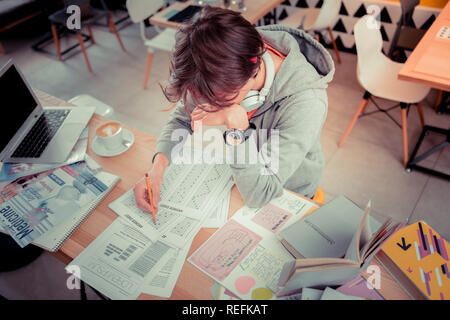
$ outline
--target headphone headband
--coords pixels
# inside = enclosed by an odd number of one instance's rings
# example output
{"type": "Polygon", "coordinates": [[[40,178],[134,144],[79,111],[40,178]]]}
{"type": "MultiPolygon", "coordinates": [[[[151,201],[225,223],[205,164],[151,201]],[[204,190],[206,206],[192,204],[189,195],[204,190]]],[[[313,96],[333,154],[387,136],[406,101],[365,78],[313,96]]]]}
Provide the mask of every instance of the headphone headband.
{"type": "Polygon", "coordinates": [[[259,91],[255,90],[250,90],[246,96],[241,103],[241,104],[247,112],[253,111],[258,108],[264,103],[265,99],[269,92],[274,80],[275,74],[275,68],[273,60],[269,53],[267,51],[261,56],[264,62],[265,68],[265,80],[263,88],[259,91]]]}

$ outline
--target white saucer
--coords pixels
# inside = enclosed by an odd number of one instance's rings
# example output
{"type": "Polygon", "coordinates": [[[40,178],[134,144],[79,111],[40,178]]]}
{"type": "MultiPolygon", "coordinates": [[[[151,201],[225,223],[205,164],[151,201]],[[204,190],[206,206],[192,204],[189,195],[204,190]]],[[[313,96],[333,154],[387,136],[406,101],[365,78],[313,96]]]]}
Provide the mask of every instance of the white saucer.
{"type": "Polygon", "coordinates": [[[133,145],[134,141],[134,136],[132,132],[126,129],[122,128],[123,132],[123,142],[121,145],[114,149],[106,149],[104,145],[100,143],[96,136],[95,138],[94,138],[91,146],[91,150],[98,155],[104,157],[111,157],[119,155],[125,152],[126,151],[133,145]]]}

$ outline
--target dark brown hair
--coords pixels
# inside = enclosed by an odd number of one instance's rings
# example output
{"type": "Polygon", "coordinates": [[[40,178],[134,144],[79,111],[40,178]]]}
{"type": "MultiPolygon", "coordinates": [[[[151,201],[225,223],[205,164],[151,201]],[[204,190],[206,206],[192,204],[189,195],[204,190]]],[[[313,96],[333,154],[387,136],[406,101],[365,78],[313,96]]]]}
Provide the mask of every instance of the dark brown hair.
{"type": "Polygon", "coordinates": [[[187,26],[179,30],[176,35],[176,44],[171,60],[169,85],[162,90],[169,101],[176,102],[182,99],[186,107],[186,97],[189,91],[194,104],[207,103],[217,107],[226,107],[231,105],[231,101],[236,97],[240,88],[253,76],[257,73],[261,62],[261,57],[264,52],[264,44],[260,35],[253,25],[244,18],[237,12],[220,8],[206,6],[187,26]]]}

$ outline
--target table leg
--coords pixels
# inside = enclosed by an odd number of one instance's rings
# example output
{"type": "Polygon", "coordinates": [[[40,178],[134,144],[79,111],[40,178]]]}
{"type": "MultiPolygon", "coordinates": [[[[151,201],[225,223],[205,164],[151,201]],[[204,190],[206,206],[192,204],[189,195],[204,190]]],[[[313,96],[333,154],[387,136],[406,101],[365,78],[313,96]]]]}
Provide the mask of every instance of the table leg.
{"type": "Polygon", "coordinates": [[[450,128],[447,130],[441,128],[425,125],[420,136],[417,144],[406,167],[407,171],[414,169],[430,174],[446,179],[450,180],[450,175],[431,169],[418,165],[418,163],[433,154],[439,151],[443,148],[450,144],[450,128]],[[445,136],[445,140],[441,143],[419,156],[416,157],[418,151],[427,133],[428,132],[434,132],[445,136]]]}

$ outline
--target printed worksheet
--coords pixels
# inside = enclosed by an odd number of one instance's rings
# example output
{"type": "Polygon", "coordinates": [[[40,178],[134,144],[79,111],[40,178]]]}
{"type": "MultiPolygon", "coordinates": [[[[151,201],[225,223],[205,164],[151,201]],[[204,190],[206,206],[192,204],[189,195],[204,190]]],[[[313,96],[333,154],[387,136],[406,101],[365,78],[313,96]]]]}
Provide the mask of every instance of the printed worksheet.
{"type": "Polygon", "coordinates": [[[155,273],[145,285],[142,290],[144,294],[145,293],[161,297],[168,298],[170,297],[177,281],[182,268],[186,259],[191,243],[190,241],[184,248],[170,248],[166,254],[167,256],[166,263],[158,268],[155,273]]]}
{"type": "Polygon", "coordinates": [[[130,190],[110,204],[110,208],[154,241],[159,239],[173,247],[182,248],[193,238],[208,217],[218,210],[222,211],[219,217],[223,219],[223,207],[229,204],[224,203],[225,199],[230,197],[230,190],[233,184],[229,167],[225,165],[171,165],[166,170],[161,191],[161,200],[156,217],[156,224],[154,223],[152,215],[138,208],[135,201],[133,190],[130,190]]]}
{"type": "Polygon", "coordinates": [[[231,190],[229,190],[229,192],[225,194],[225,196],[223,200],[216,209],[212,210],[209,216],[208,215],[202,224],[203,229],[204,228],[219,228],[223,226],[226,222],[228,220],[228,216],[230,203],[231,190]]]}
{"type": "Polygon", "coordinates": [[[161,189],[161,200],[159,207],[166,208],[177,212],[182,215],[196,219],[206,210],[217,206],[217,199],[222,199],[224,194],[224,187],[230,185],[231,177],[231,170],[227,164],[192,164],[188,165],[184,164],[172,164],[167,168],[165,172],[161,189]]]}
{"type": "Polygon", "coordinates": [[[275,299],[275,293],[279,290],[278,281],[283,265],[292,257],[278,240],[277,235],[282,229],[306,215],[315,208],[312,202],[304,199],[285,191],[281,197],[273,200],[268,205],[258,209],[242,208],[221,228],[215,233],[196,251],[189,257],[188,261],[240,298],[256,300],[275,299]]]}
{"type": "Polygon", "coordinates": [[[112,299],[136,299],[140,294],[145,284],[155,278],[171,257],[168,253],[171,248],[159,240],[155,242],[128,224],[128,223],[119,217],[106,229],[66,267],[67,271],[72,273],[103,294],[112,299]]]}

